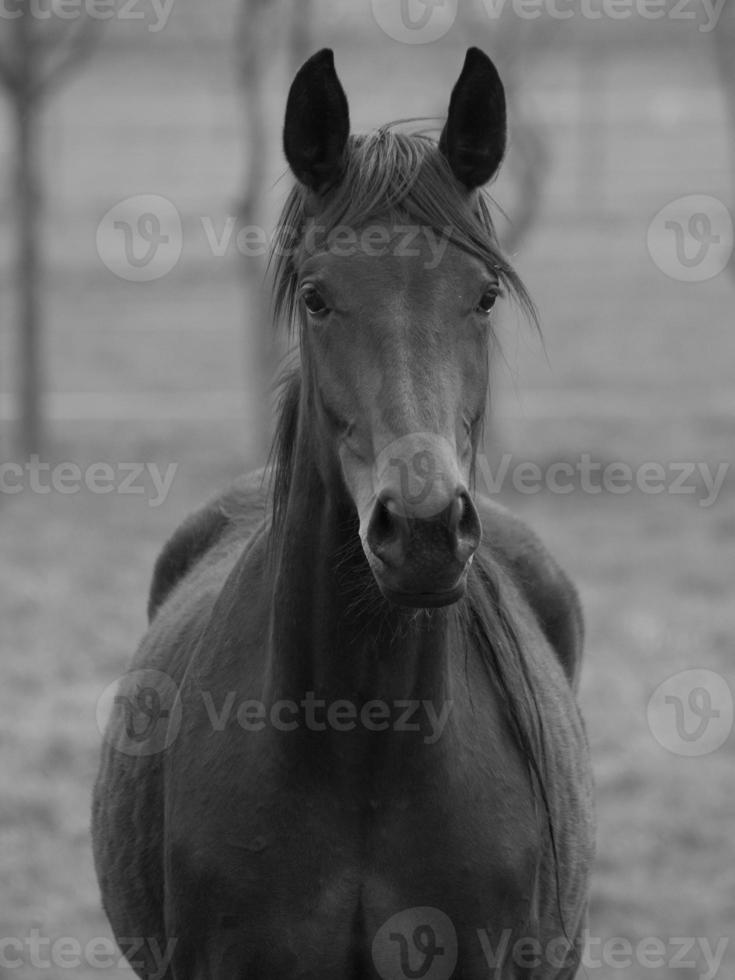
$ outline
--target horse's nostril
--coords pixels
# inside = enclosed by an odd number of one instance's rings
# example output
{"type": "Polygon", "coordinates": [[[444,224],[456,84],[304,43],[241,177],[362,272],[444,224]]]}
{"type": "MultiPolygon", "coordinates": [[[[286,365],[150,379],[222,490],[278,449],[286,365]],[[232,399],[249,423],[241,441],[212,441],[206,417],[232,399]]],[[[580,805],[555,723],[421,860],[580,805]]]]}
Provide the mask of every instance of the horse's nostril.
{"type": "Polygon", "coordinates": [[[392,571],[417,563],[424,568],[445,566],[450,557],[464,565],[480,544],[481,530],[479,518],[471,498],[464,488],[457,490],[451,499],[437,515],[429,519],[406,516],[399,497],[385,491],[375,504],[367,530],[367,544],[371,552],[392,571]]]}
{"type": "Polygon", "coordinates": [[[367,541],[371,551],[385,564],[393,568],[398,568],[405,562],[406,554],[406,543],[408,536],[408,527],[397,503],[391,496],[383,495],[376,504],[369,525],[367,535],[367,541]]]}
{"type": "Polygon", "coordinates": [[[461,561],[467,561],[472,556],[479,546],[481,538],[481,526],[478,513],[467,491],[461,491],[452,503],[453,510],[451,519],[450,528],[455,539],[455,554],[461,561]]]}
{"type": "Polygon", "coordinates": [[[447,525],[451,534],[456,535],[465,512],[465,505],[462,493],[456,495],[448,507],[446,513],[447,525]]]}

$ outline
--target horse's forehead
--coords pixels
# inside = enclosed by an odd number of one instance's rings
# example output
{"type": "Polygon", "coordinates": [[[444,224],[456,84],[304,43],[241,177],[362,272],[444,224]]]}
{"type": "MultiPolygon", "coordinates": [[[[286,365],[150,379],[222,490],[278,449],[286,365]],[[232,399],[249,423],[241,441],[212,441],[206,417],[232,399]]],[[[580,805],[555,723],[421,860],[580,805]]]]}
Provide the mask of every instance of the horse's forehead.
{"type": "Polygon", "coordinates": [[[356,229],[338,228],[326,234],[313,251],[303,253],[302,272],[317,273],[339,285],[360,290],[387,290],[386,294],[414,286],[435,294],[442,290],[443,285],[482,278],[485,268],[481,261],[454,243],[448,230],[439,230],[406,222],[391,224],[372,223],[356,229]]]}

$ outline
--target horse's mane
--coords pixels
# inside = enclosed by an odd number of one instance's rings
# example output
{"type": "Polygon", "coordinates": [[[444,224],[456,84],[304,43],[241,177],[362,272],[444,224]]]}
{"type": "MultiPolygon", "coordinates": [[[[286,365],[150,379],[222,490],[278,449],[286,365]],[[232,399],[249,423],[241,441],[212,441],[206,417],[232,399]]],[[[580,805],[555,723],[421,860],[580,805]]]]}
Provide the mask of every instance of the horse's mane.
{"type": "MultiPolygon", "coordinates": [[[[270,260],[273,273],[275,321],[292,331],[302,327],[298,299],[298,250],[310,218],[314,218],[325,235],[340,225],[357,230],[372,220],[389,218],[434,230],[493,269],[504,288],[536,324],[535,308],[522,282],[499,248],[493,222],[490,197],[482,190],[469,196],[458,184],[435,140],[422,133],[410,134],[383,128],[369,135],[349,137],[344,175],[315,212],[313,195],[298,183],[290,193],[277,227],[270,260]]],[[[553,856],[559,916],[564,927],[552,807],[553,787],[545,756],[546,739],[530,668],[504,597],[506,574],[478,551],[470,576],[467,597],[442,614],[456,617],[457,628],[481,650],[483,663],[508,715],[510,730],[527,765],[537,804],[545,819],[553,856]]],[[[272,539],[277,541],[285,519],[296,447],[302,379],[300,368],[290,370],[281,381],[280,411],[271,452],[272,539]]]]}

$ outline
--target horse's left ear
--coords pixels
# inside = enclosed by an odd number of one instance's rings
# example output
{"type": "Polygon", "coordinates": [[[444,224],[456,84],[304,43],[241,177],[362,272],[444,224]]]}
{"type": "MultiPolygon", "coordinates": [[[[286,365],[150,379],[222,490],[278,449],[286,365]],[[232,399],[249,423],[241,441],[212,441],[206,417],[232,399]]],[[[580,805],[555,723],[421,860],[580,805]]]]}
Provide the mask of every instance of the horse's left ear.
{"type": "Polygon", "coordinates": [[[506,144],[506,105],[504,88],[493,62],[478,48],[471,46],[468,50],[461,74],[453,89],[446,123],[440,139],[440,149],[447,159],[455,176],[469,191],[484,184],[497,172],[504,155],[506,144]]]}
{"type": "Polygon", "coordinates": [[[329,49],[323,49],[306,61],[294,78],[287,101],[283,137],[284,153],[296,178],[313,191],[322,192],[337,181],[342,174],[346,144],[349,136],[350,124],[347,98],[335,70],[333,52],[329,49]]]}

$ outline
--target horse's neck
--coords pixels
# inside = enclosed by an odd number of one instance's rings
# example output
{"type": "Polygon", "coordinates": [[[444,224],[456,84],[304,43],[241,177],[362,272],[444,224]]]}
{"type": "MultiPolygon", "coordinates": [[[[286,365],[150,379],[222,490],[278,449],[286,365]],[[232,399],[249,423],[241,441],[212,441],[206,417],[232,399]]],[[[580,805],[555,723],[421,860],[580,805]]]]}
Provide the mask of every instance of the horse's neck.
{"type": "Polygon", "coordinates": [[[393,608],[379,595],[358,538],[357,523],[343,489],[325,486],[308,451],[297,450],[284,522],[278,536],[271,632],[268,688],[271,697],[299,700],[313,690],[326,698],[365,702],[374,699],[429,699],[438,701],[447,696],[448,651],[454,614],[440,609],[433,613],[393,608]]]}

